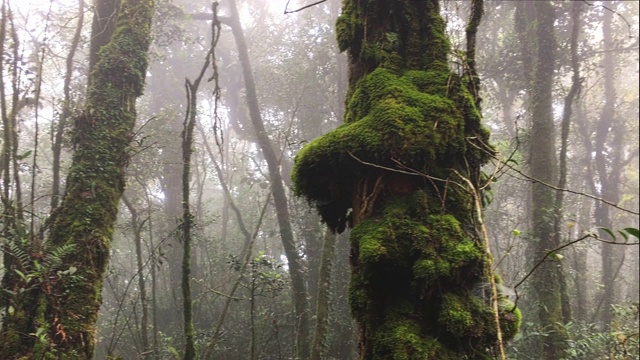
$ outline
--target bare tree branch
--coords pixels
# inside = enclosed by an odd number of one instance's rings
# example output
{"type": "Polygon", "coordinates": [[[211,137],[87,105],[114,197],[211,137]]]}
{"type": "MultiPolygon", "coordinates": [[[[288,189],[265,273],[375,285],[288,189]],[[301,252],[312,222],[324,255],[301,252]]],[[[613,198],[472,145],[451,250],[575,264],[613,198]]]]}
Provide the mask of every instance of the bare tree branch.
{"type": "Polygon", "coordinates": [[[289,7],[290,0],[288,0],[286,5],[285,7],[284,14],[288,14],[295,13],[314,6],[323,3],[327,1],[325,0],[321,0],[304,6],[294,10],[288,10],[288,5],[289,7]]]}

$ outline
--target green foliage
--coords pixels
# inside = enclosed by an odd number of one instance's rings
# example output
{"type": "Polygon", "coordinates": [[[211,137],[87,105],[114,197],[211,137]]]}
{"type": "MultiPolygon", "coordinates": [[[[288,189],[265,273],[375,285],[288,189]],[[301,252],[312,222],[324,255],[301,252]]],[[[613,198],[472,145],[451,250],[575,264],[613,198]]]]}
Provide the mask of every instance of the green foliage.
{"type": "MultiPolygon", "coordinates": [[[[599,330],[596,324],[591,323],[571,322],[563,326],[570,337],[562,360],[594,360],[607,359],[620,360],[637,359],[640,355],[640,348],[638,336],[639,317],[638,308],[638,302],[618,305],[613,305],[614,320],[609,331],[599,330]]],[[[509,347],[510,358],[517,359],[533,359],[530,349],[535,349],[541,338],[549,336],[549,330],[542,329],[533,323],[527,323],[525,331],[512,342],[509,347]]]]}
{"type": "Polygon", "coordinates": [[[75,245],[71,244],[65,244],[58,246],[47,243],[41,246],[35,246],[24,241],[6,241],[3,248],[5,253],[16,260],[14,271],[22,281],[12,290],[6,289],[2,289],[6,292],[13,294],[19,293],[54,282],[60,279],[64,276],[73,276],[78,269],[73,266],[66,267],[65,258],[73,253],[75,249],[75,245]]]}
{"type": "Polygon", "coordinates": [[[640,357],[640,350],[638,328],[639,324],[638,311],[639,307],[637,302],[633,303],[618,305],[612,305],[613,308],[614,320],[611,331],[605,332],[598,331],[593,324],[588,324],[570,323],[566,325],[567,330],[571,336],[571,340],[568,348],[566,351],[567,359],[578,359],[593,360],[605,358],[609,359],[618,360],[636,359],[640,357]]]}

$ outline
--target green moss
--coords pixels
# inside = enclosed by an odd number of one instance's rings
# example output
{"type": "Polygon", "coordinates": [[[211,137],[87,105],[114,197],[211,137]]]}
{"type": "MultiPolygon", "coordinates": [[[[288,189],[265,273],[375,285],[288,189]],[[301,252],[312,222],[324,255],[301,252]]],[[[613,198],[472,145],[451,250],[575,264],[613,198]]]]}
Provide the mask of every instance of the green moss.
{"type": "Polygon", "coordinates": [[[428,217],[428,233],[415,245],[420,251],[420,255],[413,268],[415,279],[423,283],[425,287],[433,286],[436,280],[450,282],[468,276],[469,269],[477,268],[477,265],[482,263],[484,254],[478,242],[472,239],[462,231],[459,221],[451,215],[433,215],[428,217]]]}
{"type": "Polygon", "coordinates": [[[502,336],[503,341],[507,341],[513,339],[520,329],[522,321],[522,315],[520,309],[516,308],[513,302],[503,298],[499,303],[500,321],[500,325],[502,336]]]}
{"type": "Polygon", "coordinates": [[[378,224],[370,222],[361,227],[358,227],[352,239],[358,243],[359,248],[360,260],[364,263],[374,263],[379,261],[388,255],[388,251],[383,244],[389,235],[384,224],[378,224]]]}
{"type": "Polygon", "coordinates": [[[389,322],[384,326],[374,335],[375,345],[373,350],[375,358],[399,360],[424,359],[428,353],[433,351],[433,343],[426,340],[421,332],[420,327],[415,321],[405,320],[399,320],[401,321],[389,322]]]}
{"type": "Polygon", "coordinates": [[[341,52],[345,51],[350,48],[355,36],[356,28],[356,19],[353,15],[353,7],[351,1],[345,1],[344,4],[341,15],[337,18],[335,27],[336,35],[337,40],[339,49],[341,52]]]}
{"type": "MultiPolygon", "coordinates": [[[[411,168],[430,173],[435,176],[447,177],[444,173],[435,173],[427,164],[442,163],[451,167],[465,163],[465,159],[478,150],[467,146],[467,137],[470,136],[463,112],[459,110],[458,101],[470,99],[453,96],[461,90],[460,85],[450,81],[454,74],[430,71],[410,71],[399,75],[388,69],[378,68],[363,78],[349,100],[344,124],[333,131],[311,142],[298,153],[292,175],[296,194],[304,196],[317,207],[324,221],[333,228],[345,226],[347,209],[351,207],[350,197],[356,180],[375,170],[371,164],[394,168],[399,162],[411,168]]],[[[483,155],[475,154],[473,158],[482,159],[483,155]]]]}
{"type": "Polygon", "coordinates": [[[472,313],[469,311],[469,307],[465,300],[453,294],[447,294],[443,296],[442,307],[440,311],[439,318],[440,323],[442,323],[448,331],[454,334],[463,334],[468,333],[471,328],[474,324],[472,313]]]}

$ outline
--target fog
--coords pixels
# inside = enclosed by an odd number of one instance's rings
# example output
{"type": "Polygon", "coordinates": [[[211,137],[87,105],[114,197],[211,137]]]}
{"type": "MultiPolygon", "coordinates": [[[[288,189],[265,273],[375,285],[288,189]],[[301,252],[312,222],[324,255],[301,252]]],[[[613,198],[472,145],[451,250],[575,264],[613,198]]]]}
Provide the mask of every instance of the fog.
{"type": "MultiPolygon", "coordinates": [[[[125,186],[113,228],[97,235],[88,223],[81,231],[101,240],[90,245],[106,252],[104,279],[97,275],[99,313],[94,327],[82,330],[95,340],[94,359],[358,359],[366,326],[353,314],[355,285],[349,283],[359,272],[351,229],[378,212],[365,213],[367,202],[380,206],[373,187],[362,197],[363,209],[358,213],[356,185],[346,201],[350,210],[343,216],[344,232],[316,211],[334,203],[307,199],[296,181],[296,156],[307,144],[341,126],[350,107],[365,106],[350,100],[358,85],[356,56],[340,51],[334,30],[343,1],[300,1],[222,0],[216,5],[198,0],[156,1],[143,93],[136,101],[134,130],[127,133],[125,186]]],[[[491,276],[473,284],[473,296],[489,304],[491,285],[523,314],[516,336],[489,350],[495,359],[631,359],[639,357],[638,320],[640,283],[638,175],[639,72],[638,29],[640,2],[628,1],[486,1],[476,37],[475,61],[470,66],[466,32],[474,2],[443,0],[439,7],[452,48],[447,56],[451,72],[462,78],[477,71],[479,82],[468,94],[482,114],[482,124],[490,133],[490,152],[477,179],[483,215],[471,221],[479,248],[485,236],[489,242],[491,276]]],[[[108,51],[94,52],[97,37],[105,33],[104,50],[114,30],[107,30],[111,14],[101,14],[102,33],[93,10],[108,9],[121,1],[95,0],[96,4],[67,0],[36,1],[4,0],[0,31],[2,71],[2,150],[0,165],[3,212],[0,221],[0,238],[3,249],[0,295],[0,342],[22,346],[0,345],[0,359],[26,358],[80,341],[71,335],[73,326],[48,313],[70,295],[57,287],[92,279],[75,261],[91,258],[90,250],[49,238],[60,218],[67,215],[68,175],[77,169],[74,154],[82,151],[83,121],[91,116],[89,75],[108,51]],[[43,309],[32,321],[20,321],[29,307],[43,309]]],[[[85,188],[81,199],[100,198],[101,182],[85,188]]],[[[382,50],[398,41],[390,25],[382,50]]],[[[429,291],[446,291],[444,279],[429,291]]],[[[452,190],[441,195],[443,210],[452,190]]],[[[69,235],[78,229],[76,222],[68,223],[69,235]]],[[[366,1],[344,0],[353,7],[366,1]]],[[[388,164],[368,164],[380,171],[388,164]]],[[[432,325],[422,325],[422,332],[429,333],[432,325]]],[[[462,281],[453,275],[445,281],[462,281]]]]}

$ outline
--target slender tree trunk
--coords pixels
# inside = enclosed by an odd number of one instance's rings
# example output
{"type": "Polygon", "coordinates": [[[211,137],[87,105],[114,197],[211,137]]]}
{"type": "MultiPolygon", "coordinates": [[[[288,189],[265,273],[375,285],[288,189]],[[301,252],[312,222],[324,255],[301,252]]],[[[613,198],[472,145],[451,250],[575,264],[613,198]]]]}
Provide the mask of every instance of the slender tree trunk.
{"type": "Polygon", "coordinates": [[[62,146],[64,131],[71,116],[72,112],[71,83],[73,72],[75,55],[80,41],[82,28],[84,23],[84,0],[78,0],[78,18],[76,26],[76,30],[70,46],[71,46],[65,62],[66,66],[63,89],[64,96],[61,113],[55,127],[55,132],[52,143],[52,183],[51,208],[54,209],[58,206],[60,198],[60,175],[62,146]]]}
{"type": "Polygon", "coordinates": [[[239,59],[242,67],[248,106],[251,122],[255,132],[257,141],[267,164],[273,195],[282,244],[287,257],[292,285],[296,323],[294,329],[296,338],[297,356],[302,359],[306,358],[309,353],[309,303],[305,278],[305,272],[300,255],[296,246],[291,225],[286,193],[279,167],[280,166],[277,154],[266,130],[260,111],[255,84],[251,67],[246,43],[240,22],[235,0],[230,0],[231,15],[229,21],[237,46],[239,59]]]}
{"type": "MultiPolygon", "coordinates": [[[[571,88],[565,98],[561,127],[561,145],[559,159],[559,177],[557,185],[557,189],[565,189],[567,182],[567,159],[568,143],[574,100],[578,95],[581,86],[580,71],[580,67],[578,55],[578,37],[580,32],[581,26],[580,18],[581,10],[583,4],[579,2],[574,2],[571,11],[572,26],[570,44],[572,72],[573,71],[571,88]]],[[[555,214],[553,232],[553,243],[557,245],[561,244],[563,237],[564,214],[563,216],[564,190],[557,190],[555,194],[555,214]]],[[[561,304],[563,315],[563,323],[569,323],[572,319],[570,304],[565,276],[563,272],[559,270],[558,274],[561,287],[561,304]]]]}
{"type": "Polygon", "coordinates": [[[141,352],[138,356],[142,359],[148,358],[150,347],[148,332],[148,322],[149,317],[148,300],[146,289],[146,283],[143,270],[142,238],[141,233],[144,222],[140,222],[138,212],[134,205],[124,196],[122,198],[123,202],[127,207],[131,215],[131,224],[134,234],[134,240],[136,256],[136,260],[138,281],[138,285],[140,293],[140,299],[142,311],[140,324],[141,352]]]}
{"type": "MultiPolygon", "coordinates": [[[[604,46],[602,63],[604,84],[604,105],[596,127],[596,132],[594,141],[595,159],[595,169],[600,187],[600,194],[603,199],[616,204],[620,198],[619,191],[620,177],[623,172],[621,162],[622,145],[624,141],[624,127],[616,120],[615,113],[616,94],[615,89],[615,73],[616,53],[610,50],[614,47],[612,25],[613,11],[603,11],[603,42],[604,46]]],[[[596,309],[599,314],[600,324],[606,328],[610,326],[613,319],[611,305],[615,303],[618,295],[619,288],[615,280],[617,269],[620,265],[623,247],[602,243],[602,270],[601,281],[604,286],[599,304],[596,309]]],[[[608,229],[612,229],[614,225],[610,206],[599,201],[595,207],[594,218],[596,225],[608,229]]],[[[606,231],[601,230],[599,235],[604,239],[615,242],[606,231]]],[[[606,5],[612,7],[610,2],[606,5]]]]}
{"type": "Polygon", "coordinates": [[[323,244],[321,262],[318,281],[318,289],[316,309],[316,326],[311,348],[310,360],[320,360],[324,358],[324,354],[326,350],[330,308],[329,306],[332,272],[332,268],[335,252],[335,246],[337,235],[328,229],[325,233],[323,244]]]}
{"type": "Polygon", "coordinates": [[[195,331],[193,323],[193,307],[191,295],[191,245],[192,241],[191,236],[191,230],[193,219],[190,208],[190,188],[191,184],[190,180],[191,158],[193,143],[193,134],[197,113],[197,92],[201,77],[199,77],[194,84],[187,80],[186,86],[187,90],[187,97],[189,102],[182,138],[183,169],[182,176],[182,193],[183,197],[182,202],[183,209],[182,224],[181,223],[183,249],[182,272],[183,322],[185,338],[185,349],[184,360],[192,360],[196,358],[195,341],[195,331]]]}

